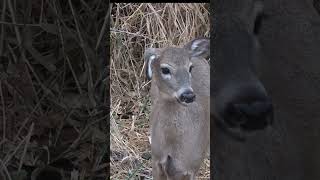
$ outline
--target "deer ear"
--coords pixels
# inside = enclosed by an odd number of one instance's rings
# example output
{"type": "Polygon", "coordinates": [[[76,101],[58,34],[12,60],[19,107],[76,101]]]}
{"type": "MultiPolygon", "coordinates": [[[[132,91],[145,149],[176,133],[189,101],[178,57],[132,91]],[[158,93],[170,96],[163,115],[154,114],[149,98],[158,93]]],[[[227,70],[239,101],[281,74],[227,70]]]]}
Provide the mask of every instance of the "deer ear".
{"type": "Polygon", "coordinates": [[[161,51],[163,50],[159,48],[148,48],[147,50],[146,48],[144,55],[146,66],[145,65],[146,69],[146,78],[147,76],[148,80],[151,80],[152,78],[152,68],[153,62],[157,60],[158,59],[159,59],[161,51]]]}
{"type": "Polygon", "coordinates": [[[208,58],[210,54],[210,39],[208,38],[198,38],[191,41],[183,47],[186,49],[190,52],[191,56],[195,57],[199,57],[200,56],[204,58],[208,58]]]}

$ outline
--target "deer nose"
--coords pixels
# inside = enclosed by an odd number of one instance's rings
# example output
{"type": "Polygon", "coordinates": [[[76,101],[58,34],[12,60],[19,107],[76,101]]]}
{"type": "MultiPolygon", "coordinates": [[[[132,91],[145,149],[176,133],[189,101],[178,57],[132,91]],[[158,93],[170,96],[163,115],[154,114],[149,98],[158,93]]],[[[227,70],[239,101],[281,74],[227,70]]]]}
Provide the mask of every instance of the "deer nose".
{"type": "Polygon", "coordinates": [[[272,104],[270,100],[258,100],[253,102],[247,103],[230,103],[226,108],[226,113],[229,114],[229,118],[226,118],[227,121],[229,125],[234,126],[239,126],[243,129],[248,131],[253,130],[264,129],[267,125],[272,123],[273,117],[273,108],[272,104]]]}
{"type": "Polygon", "coordinates": [[[193,91],[189,90],[188,90],[184,92],[183,92],[180,96],[179,98],[181,102],[190,103],[192,103],[195,99],[196,96],[193,91]]]}

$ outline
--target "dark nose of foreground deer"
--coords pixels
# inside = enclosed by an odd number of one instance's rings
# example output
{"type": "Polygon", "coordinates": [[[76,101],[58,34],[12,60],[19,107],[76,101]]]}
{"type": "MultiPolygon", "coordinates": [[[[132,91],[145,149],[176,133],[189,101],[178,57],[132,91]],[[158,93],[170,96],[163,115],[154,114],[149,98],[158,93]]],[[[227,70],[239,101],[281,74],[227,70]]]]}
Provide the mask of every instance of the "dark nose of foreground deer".
{"type": "Polygon", "coordinates": [[[181,102],[190,103],[192,103],[195,99],[196,95],[191,91],[190,90],[183,92],[180,96],[179,98],[181,102]]]}
{"type": "Polygon", "coordinates": [[[220,116],[229,128],[239,128],[245,131],[250,131],[261,130],[266,128],[273,123],[273,105],[271,99],[263,87],[257,84],[251,84],[246,86],[242,86],[238,85],[234,87],[231,87],[232,91],[225,90],[226,95],[222,95],[218,96],[217,101],[218,102],[217,106],[220,116]],[[239,87],[241,88],[234,88],[239,87]]]}
{"type": "Polygon", "coordinates": [[[228,111],[229,116],[230,117],[226,119],[230,125],[239,126],[243,129],[248,131],[252,130],[256,130],[263,129],[267,126],[272,123],[273,107],[271,102],[267,100],[259,100],[261,101],[256,101],[249,103],[232,103],[227,106],[226,111],[228,111]]]}

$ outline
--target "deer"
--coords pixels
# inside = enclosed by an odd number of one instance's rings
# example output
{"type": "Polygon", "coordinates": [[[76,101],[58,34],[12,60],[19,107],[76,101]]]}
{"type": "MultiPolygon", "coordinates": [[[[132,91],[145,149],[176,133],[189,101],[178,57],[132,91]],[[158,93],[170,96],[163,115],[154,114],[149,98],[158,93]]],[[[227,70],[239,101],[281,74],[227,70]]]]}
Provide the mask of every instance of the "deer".
{"type": "Polygon", "coordinates": [[[316,1],[308,0],[265,0],[261,1],[253,0],[213,0],[212,26],[214,34],[211,34],[213,46],[210,54],[214,59],[214,69],[211,75],[211,102],[210,106],[215,126],[210,128],[211,132],[212,149],[211,159],[213,171],[213,179],[218,180],[301,180],[308,179],[313,180],[320,179],[320,135],[319,131],[320,127],[320,92],[320,62],[320,13],[316,1]]]}
{"type": "Polygon", "coordinates": [[[152,101],[150,118],[151,128],[151,139],[152,171],[154,180],[194,180],[199,169],[205,157],[209,146],[210,140],[210,68],[206,59],[209,53],[210,41],[208,38],[198,38],[191,41],[182,47],[152,48],[145,49],[146,72],[147,78],[151,80],[150,96],[152,101]]]}

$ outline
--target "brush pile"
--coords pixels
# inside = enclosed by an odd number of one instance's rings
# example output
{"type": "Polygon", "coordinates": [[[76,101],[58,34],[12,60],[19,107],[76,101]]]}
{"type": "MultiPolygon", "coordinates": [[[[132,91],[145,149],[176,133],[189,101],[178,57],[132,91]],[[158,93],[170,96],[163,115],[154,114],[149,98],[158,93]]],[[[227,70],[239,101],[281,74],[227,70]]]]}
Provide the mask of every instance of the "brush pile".
{"type": "Polygon", "coordinates": [[[109,114],[107,110],[107,80],[106,51],[107,27],[109,15],[108,8],[108,1],[98,0],[87,1],[59,0],[54,1],[48,0],[17,1],[3,0],[0,3],[0,155],[0,179],[25,180],[48,180],[53,179],[58,180],[67,179],[76,180],[85,179],[104,180],[108,177],[106,171],[109,165],[108,148],[106,141],[109,141],[108,134],[107,121],[109,114]]]}

